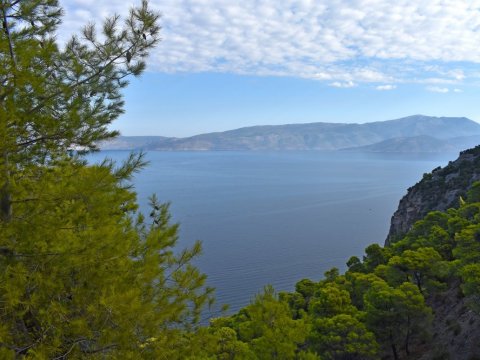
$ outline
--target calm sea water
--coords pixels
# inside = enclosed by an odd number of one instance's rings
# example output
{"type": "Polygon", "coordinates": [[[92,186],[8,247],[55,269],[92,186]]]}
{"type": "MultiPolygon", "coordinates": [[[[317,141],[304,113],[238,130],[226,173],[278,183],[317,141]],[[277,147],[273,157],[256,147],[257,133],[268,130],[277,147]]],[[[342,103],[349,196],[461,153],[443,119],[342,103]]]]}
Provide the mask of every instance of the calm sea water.
{"type": "MultiPolygon", "coordinates": [[[[217,304],[229,304],[232,312],[245,305],[267,284],[271,284],[278,290],[292,290],[296,282],[303,278],[320,279],[325,271],[334,266],[344,270],[347,259],[353,255],[361,256],[365,247],[372,243],[383,243],[388,231],[390,218],[407,188],[417,182],[425,172],[456,158],[456,154],[432,155],[413,154],[409,155],[305,152],[149,152],[146,157],[150,162],[149,166],[135,177],[134,183],[142,209],[148,212],[147,199],[154,192],[162,202],[170,201],[173,220],[181,224],[179,247],[188,246],[198,239],[203,241],[203,254],[196,263],[208,276],[208,285],[216,287],[217,304]]],[[[129,153],[121,151],[107,151],[90,155],[90,161],[99,161],[107,157],[117,160],[125,159],[129,153]]]]}

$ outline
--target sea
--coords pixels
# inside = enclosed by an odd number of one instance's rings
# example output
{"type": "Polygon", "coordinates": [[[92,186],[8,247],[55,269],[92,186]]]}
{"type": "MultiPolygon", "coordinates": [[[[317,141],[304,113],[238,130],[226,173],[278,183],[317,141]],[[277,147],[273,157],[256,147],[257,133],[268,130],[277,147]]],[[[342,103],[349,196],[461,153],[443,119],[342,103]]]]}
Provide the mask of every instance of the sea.
{"type": "MultiPolygon", "coordinates": [[[[350,256],[362,256],[365,247],[373,243],[383,244],[388,232],[391,217],[408,188],[420,180],[423,174],[456,158],[458,154],[417,154],[296,151],[248,152],[164,152],[152,151],[145,154],[149,164],[132,179],[141,209],[144,213],[149,214],[148,199],[154,193],[161,202],[169,202],[173,222],[181,224],[177,252],[199,240],[203,243],[203,253],[194,263],[208,276],[207,284],[215,288],[216,306],[208,311],[206,317],[217,316],[220,305],[229,304],[229,314],[247,305],[268,283],[278,291],[292,291],[297,281],[308,278],[318,282],[325,272],[334,266],[343,271],[350,256]]],[[[88,160],[93,163],[109,158],[121,163],[131,153],[127,151],[102,151],[88,155],[88,160]]]]}

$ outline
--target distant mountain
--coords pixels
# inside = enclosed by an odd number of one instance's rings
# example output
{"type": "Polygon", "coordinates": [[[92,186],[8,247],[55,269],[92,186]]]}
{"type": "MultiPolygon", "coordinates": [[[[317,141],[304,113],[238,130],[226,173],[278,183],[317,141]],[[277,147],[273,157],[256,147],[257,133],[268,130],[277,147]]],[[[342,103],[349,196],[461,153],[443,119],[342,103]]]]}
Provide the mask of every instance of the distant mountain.
{"type": "Polygon", "coordinates": [[[374,144],[357,147],[342,149],[346,151],[369,152],[380,152],[384,153],[389,152],[406,153],[410,153],[414,152],[418,153],[439,152],[457,152],[480,144],[480,135],[465,137],[458,137],[450,139],[438,139],[431,136],[423,135],[410,137],[401,137],[385,140],[374,144]]]}
{"type": "MultiPolygon", "coordinates": [[[[147,137],[120,137],[112,142],[100,144],[101,149],[135,149],[175,151],[184,150],[200,151],[205,150],[334,150],[364,146],[380,143],[390,139],[400,138],[398,147],[407,149],[407,145],[401,147],[402,142],[408,141],[421,143],[422,136],[429,137],[430,148],[425,144],[424,149],[430,149],[435,146],[446,146],[442,140],[480,135],[480,124],[466,118],[440,117],[431,117],[420,115],[415,115],[400,119],[360,124],[326,123],[314,123],[247,127],[229,131],[203,134],[185,138],[147,137]],[[406,138],[416,138],[416,140],[406,140],[406,138]]],[[[388,147],[388,143],[381,145],[388,147]]]]}
{"type": "Polygon", "coordinates": [[[103,150],[151,150],[155,149],[158,144],[170,140],[175,140],[175,138],[171,138],[159,136],[119,136],[114,139],[102,142],[97,145],[103,150]]]}
{"type": "Polygon", "coordinates": [[[466,136],[456,137],[449,139],[448,138],[449,143],[457,149],[464,150],[469,148],[473,148],[480,144],[480,136],[478,135],[473,135],[471,136],[466,136]]]}
{"type": "Polygon", "coordinates": [[[441,152],[452,151],[454,150],[448,140],[442,140],[426,135],[419,135],[421,136],[405,137],[400,137],[386,140],[369,145],[344,149],[348,151],[373,152],[441,152]]]}

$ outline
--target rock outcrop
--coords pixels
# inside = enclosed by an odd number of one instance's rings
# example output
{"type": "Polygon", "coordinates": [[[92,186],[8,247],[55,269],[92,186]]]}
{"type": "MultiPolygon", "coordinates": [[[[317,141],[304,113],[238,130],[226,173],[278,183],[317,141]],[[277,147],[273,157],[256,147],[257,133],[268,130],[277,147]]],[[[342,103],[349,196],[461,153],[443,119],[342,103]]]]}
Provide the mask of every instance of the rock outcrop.
{"type": "Polygon", "coordinates": [[[431,331],[432,338],[424,344],[419,346],[416,354],[411,358],[422,360],[444,359],[461,360],[471,360],[480,359],[480,315],[472,310],[471,306],[472,297],[464,297],[460,287],[460,281],[452,281],[445,290],[427,298],[427,303],[432,309],[434,314],[431,331]]]}
{"type": "Polygon", "coordinates": [[[457,160],[451,162],[443,168],[436,168],[430,173],[424,174],[423,179],[413,186],[409,188],[407,193],[400,201],[398,209],[391,218],[391,223],[390,230],[385,243],[387,245],[397,240],[407,233],[415,222],[423,218],[428,212],[437,210],[444,211],[449,208],[458,206],[460,197],[465,197],[468,190],[474,182],[480,180],[480,146],[467,150],[461,152],[457,160]]]}

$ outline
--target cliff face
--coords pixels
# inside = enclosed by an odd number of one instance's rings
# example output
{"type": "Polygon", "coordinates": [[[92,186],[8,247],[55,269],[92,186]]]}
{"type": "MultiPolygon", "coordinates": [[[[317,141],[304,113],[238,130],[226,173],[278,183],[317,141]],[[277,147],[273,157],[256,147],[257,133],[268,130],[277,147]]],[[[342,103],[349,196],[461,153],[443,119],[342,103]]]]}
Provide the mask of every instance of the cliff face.
{"type": "Polygon", "coordinates": [[[412,187],[408,189],[408,193],[401,199],[397,210],[391,218],[391,224],[389,233],[385,242],[386,245],[396,241],[409,231],[414,223],[424,217],[428,212],[436,210],[443,211],[449,208],[458,206],[460,196],[465,197],[466,193],[474,181],[480,181],[480,145],[474,148],[461,152],[457,160],[451,162],[443,168],[436,168],[430,173],[424,175],[422,180],[412,187]]]}
{"type": "MultiPolygon", "coordinates": [[[[444,359],[467,360],[480,359],[480,313],[472,310],[471,304],[479,302],[473,295],[465,297],[461,288],[461,281],[453,276],[442,290],[426,296],[426,302],[432,309],[434,315],[431,330],[431,338],[423,343],[415,345],[411,358],[422,360],[444,359]]],[[[390,231],[386,241],[386,246],[398,240],[409,231],[414,223],[424,217],[428,212],[436,210],[443,211],[459,205],[460,197],[465,198],[468,191],[473,183],[480,180],[480,146],[461,152],[459,157],[443,168],[436,168],[430,173],[424,174],[423,179],[409,189],[407,194],[401,199],[397,210],[392,217],[390,231]]]]}
{"type": "Polygon", "coordinates": [[[471,302],[476,301],[471,297],[463,297],[458,280],[448,284],[448,288],[444,291],[428,298],[427,303],[432,309],[434,314],[431,331],[432,338],[424,344],[417,347],[417,354],[413,358],[421,360],[431,360],[435,359],[474,360],[480,358],[480,315],[471,309],[471,302]]]}

